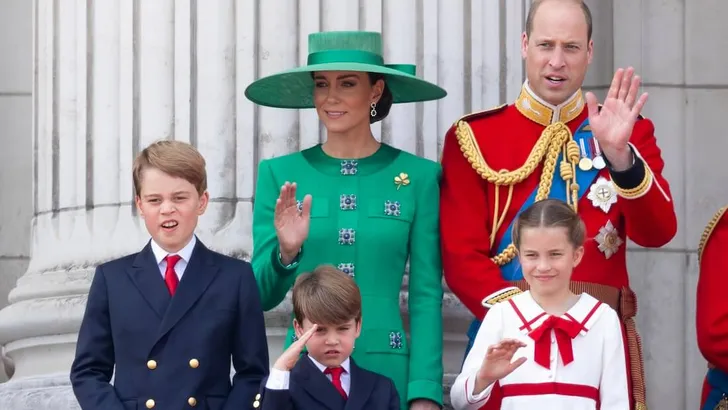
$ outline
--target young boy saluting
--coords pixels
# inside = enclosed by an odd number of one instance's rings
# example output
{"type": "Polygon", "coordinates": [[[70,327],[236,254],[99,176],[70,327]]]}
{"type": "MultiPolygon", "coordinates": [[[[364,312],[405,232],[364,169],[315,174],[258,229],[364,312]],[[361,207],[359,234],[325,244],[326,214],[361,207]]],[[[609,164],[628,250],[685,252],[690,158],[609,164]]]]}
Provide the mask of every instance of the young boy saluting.
{"type": "Polygon", "coordinates": [[[350,357],[361,328],[361,295],[358,287],[350,277],[331,266],[321,266],[312,272],[299,275],[291,293],[294,312],[294,328],[298,339],[276,360],[268,379],[262,383],[263,396],[257,396],[252,406],[266,410],[366,409],[400,410],[399,396],[393,382],[385,376],[360,368],[350,357]],[[308,352],[301,356],[304,346],[308,352]]]}
{"type": "Polygon", "coordinates": [[[208,250],[194,234],[198,219],[204,212],[209,200],[204,159],[195,148],[182,142],[160,141],[144,149],[135,160],[133,174],[136,206],[152,239],[140,252],[98,265],[90,289],[86,309],[79,333],[76,356],[71,369],[71,380],[75,395],[83,410],[108,410],[151,409],[174,410],[197,407],[214,410],[248,409],[262,380],[268,373],[268,354],[262,309],[255,280],[249,263],[208,250]],[[236,371],[232,385],[230,381],[231,356],[236,371]],[[115,384],[109,385],[115,366],[115,384]]]}

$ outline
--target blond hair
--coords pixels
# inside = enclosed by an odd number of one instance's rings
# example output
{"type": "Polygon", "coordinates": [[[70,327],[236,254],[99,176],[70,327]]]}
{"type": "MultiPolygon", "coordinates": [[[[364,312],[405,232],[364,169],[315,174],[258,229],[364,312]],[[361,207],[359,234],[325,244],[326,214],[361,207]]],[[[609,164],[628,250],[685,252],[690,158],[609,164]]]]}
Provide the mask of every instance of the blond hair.
{"type": "Polygon", "coordinates": [[[349,276],[332,266],[323,265],[318,267],[309,273],[304,273],[298,276],[292,290],[292,299],[294,315],[297,322],[302,326],[304,319],[308,319],[311,323],[334,326],[343,324],[352,320],[361,321],[361,294],[358,286],[349,276]]]}
{"type": "Polygon", "coordinates": [[[163,140],[154,143],[145,148],[135,159],[132,172],[135,195],[140,197],[142,188],[142,174],[145,169],[153,168],[163,172],[173,177],[184,179],[193,185],[200,196],[207,190],[206,163],[204,158],[195,147],[185,142],[169,140],[163,140]]]}

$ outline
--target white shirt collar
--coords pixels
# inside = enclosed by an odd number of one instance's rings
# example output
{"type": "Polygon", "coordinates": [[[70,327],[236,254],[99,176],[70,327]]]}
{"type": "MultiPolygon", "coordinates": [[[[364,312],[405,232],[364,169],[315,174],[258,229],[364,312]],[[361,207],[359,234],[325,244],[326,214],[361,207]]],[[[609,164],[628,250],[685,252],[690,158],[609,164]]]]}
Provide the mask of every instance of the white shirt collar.
{"type": "MultiPolygon", "coordinates": [[[[316,360],[309,354],[308,356],[309,358],[316,366],[322,373],[326,370],[328,366],[326,366],[320,363],[316,360]]],[[[350,358],[348,358],[343,362],[342,362],[341,366],[345,371],[346,373],[350,374],[350,358]]]]}
{"type": "MultiPolygon", "coordinates": [[[[179,255],[185,263],[189,263],[192,253],[196,244],[196,235],[193,235],[191,239],[179,252],[173,253],[179,255]]],[[[152,238],[151,243],[151,247],[158,265],[164,260],[166,256],[170,255],[170,253],[161,248],[152,238]]]]}

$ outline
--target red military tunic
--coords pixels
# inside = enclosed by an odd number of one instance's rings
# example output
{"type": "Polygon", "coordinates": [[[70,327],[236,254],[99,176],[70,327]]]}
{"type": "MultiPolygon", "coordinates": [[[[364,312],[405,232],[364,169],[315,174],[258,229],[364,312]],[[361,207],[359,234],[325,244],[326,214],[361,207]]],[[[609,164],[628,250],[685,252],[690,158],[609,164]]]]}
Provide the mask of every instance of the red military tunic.
{"type": "MultiPolygon", "coordinates": [[[[529,156],[537,151],[545,130],[552,124],[565,124],[572,135],[588,116],[581,90],[559,107],[549,105],[535,95],[525,83],[516,103],[463,117],[446,134],[441,162],[443,169],[440,210],[444,276],[449,287],[477,319],[483,319],[488,306],[506,299],[528,286],[523,281],[511,282],[505,280],[497,262],[508,259],[508,255],[496,255],[498,244],[526,200],[542,184],[543,158],[531,158],[534,169],[528,169],[529,156]],[[488,167],[496,172],[522,170],[506,176],[511,179],[500,186],[486,180],[488,167]],[[513,191],[509,197],[509,183],[513,191]]],[[[608,166],[600,170],[592,185],[577,202],[577,210],[586,224],[587,234],[584,258],[573,274],[575,290],[587,292],[611,305],[620,315],[626,326],[626,344],[630,349],[633,388],[638,406],[644,399],[641,358],[638,338],[631,318],[637,312],[634,297],[630,290],[626,261],[626,237],[643,247],[660,247],[669,242],[676,233],[677,221],[668,183],[662,175],[664,164],[654,134],[654,124],[648,119],[640,118],[635,125],[629,142],[635,158],[634,166],[623,172],[610,171],[608,166]]],[[[559,179],[560,166],[557,162],[554,172],[559,179]]]]}
{"type": "MultiPolygon", "coordinates": [[[[697,288],[696,319],[697,340],[700,351],[710,366],[728,373],[728,301],[726,301],[726,289],[728,289],[728,247],[728,207],[723,207],[715,216],[705,229],[699,248],[700,269],[697,288]]],[[[701,404],[702,409],[712,388],[705,379],[701,404]]]]}

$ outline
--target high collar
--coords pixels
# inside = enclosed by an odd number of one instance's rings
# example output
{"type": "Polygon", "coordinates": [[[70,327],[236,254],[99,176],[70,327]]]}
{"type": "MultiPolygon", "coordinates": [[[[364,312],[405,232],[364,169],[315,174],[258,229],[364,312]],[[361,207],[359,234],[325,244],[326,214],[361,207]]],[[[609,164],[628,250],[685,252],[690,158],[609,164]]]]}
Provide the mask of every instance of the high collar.
{"type": "Polygon", "coordinates": [[[519,112],[531,120],[542,125],[547,126],[554,123],[561,122],[565,124],[575,119],[581,113],[584,108],[585,104],[581,89],[576,92],[564,102],[557,106],[548,103],[533,92],[526,79],[523,85],[520,94],[516,100],[515,105],[519,112]]]}

